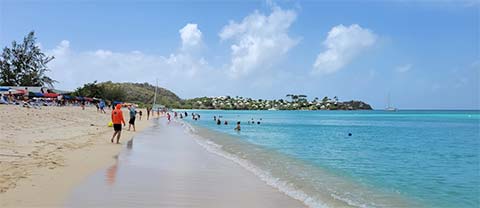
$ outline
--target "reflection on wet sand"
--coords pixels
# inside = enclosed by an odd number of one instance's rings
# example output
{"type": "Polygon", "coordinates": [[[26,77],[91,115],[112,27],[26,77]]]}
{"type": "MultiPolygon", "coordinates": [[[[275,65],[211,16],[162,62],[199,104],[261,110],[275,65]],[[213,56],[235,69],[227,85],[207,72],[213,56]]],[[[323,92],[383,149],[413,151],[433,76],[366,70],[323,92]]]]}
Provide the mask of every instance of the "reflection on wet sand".
{"type": "Polygon", "coordinates": [[[106,179],[107,185],[112,186],[115,184],[116,177],[117,173],[118,165],[118,160],[117,160],[114,165],[113,165],[107,169],[106,174],[106,179]]]}
{"type": "MultiPolygon", "coordinates": [[[[118,155],[116,158],[115,164],[110,167],[106,170],[106,181],[109,186],[113,186],[115,183],[117,173],[118,169],[118,155]]],[[[127,148],[128,150],[132,150],[133,146],[133,138],[127,142],[127,148]]]]}
{"type": "Polygon", "coordinates": [[[127,149],[131,150],[133,147],[133,138],[127,142],[127,149]]]}

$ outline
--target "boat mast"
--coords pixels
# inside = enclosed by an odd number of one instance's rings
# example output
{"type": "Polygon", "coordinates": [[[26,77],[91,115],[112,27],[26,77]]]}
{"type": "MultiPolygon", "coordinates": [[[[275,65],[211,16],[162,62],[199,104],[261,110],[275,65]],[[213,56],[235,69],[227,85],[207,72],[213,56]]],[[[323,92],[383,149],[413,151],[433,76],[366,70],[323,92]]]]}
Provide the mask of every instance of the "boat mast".
{"type": "Polygon", "coordinates": [[[390,103],[390,93],[388,93],[387,96],[387,109],[390,109],[391,108],[390,103]]]}

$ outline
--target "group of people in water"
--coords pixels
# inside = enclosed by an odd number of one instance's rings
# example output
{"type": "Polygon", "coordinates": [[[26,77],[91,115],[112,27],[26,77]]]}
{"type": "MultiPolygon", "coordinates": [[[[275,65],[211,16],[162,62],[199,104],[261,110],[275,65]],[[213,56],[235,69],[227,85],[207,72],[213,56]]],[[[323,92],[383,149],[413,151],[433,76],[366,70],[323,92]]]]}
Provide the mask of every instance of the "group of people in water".
{"type": "MultiPolygon", "coordinates": [[[[173,112],[173,117],[176,118],[181,118],[179,119],[187,118],[189,114],[186,112],[179,112],[173,111],[172,114],[173,112]]],[[[195,113],[191,113],[192,119],[196,121],[200,119],[200,114],[195,113]]],[[[171,116],[170,112],[166,112],[166,116],[169,123],[171,120],[171,116]]]]}
{"type": "MultiPolygon", "coordinates": [[[[223,119],[223,117],[221,116],[213,116],[214,122],[216,122],[217,125],[221,125],[222,123],[221,119],[223,119]]],[[[249,124],[256,124],[260,125],[261,123],[262,118],[261,117],[258,121],[254,122],[256,121],[252,118],[252,119],[246,122],[249,124]]],[[[236,126],[234,129],[234,130],[239,131],[241,130],[240,121],[237,121],[236,126]]],[[[228,121],[226,120],[224,120],[223,124],[226,125],[228,125],[228,121]]]]}
{"type": "MultiPolygon", "coordinates": [[[[221,125],[222,123],[221,119],[222,117],[223,116],[218,116],[218,119],[217,116],[214,116],[213,118],[217,125],[221,125]]],[[[240,121],[237,121],[236,126],[234,129],[234,130],[239,131],[241,130],[240,121]]],[[[223,124],[226,125],[228,125],[228,121],[226,120],[224,120],[223,124]]]]}
{"type": "MultiPolygon", "coordinates": [[[[188,118],[189,114],[188,112],[180,112],[175,111],[171,112],[166,112],[166,116],[169,123],[172,119],[172,117],[175,118],[179,118],[181,119],[188,118]]],[[[223,123],[222,121],[223,117],[221,116],[213,116],[214,122],[218,125],[229,125],[229,124],[228,120],[223,120],[223,123]]],[[[192,120],[196,121],[201,119],[201,115],[197,113],[192,112],[190,113],[192,120]]],[[[260,125],[262,120],[262,118],[256,121],[252,118],[252,119],[246,122],[249,124],[255,124],[260,125]]],[[[240,121],[237,121],[234,130],[239,131],[241,130],[240,121]]],[[[149,111],[147,108],[147,112],[149,111]]]]}

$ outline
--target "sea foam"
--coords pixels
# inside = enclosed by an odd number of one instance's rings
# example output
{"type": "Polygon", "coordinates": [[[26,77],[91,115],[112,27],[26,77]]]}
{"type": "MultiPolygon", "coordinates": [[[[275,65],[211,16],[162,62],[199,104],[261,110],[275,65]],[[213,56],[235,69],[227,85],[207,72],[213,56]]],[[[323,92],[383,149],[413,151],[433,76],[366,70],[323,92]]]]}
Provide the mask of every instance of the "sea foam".
{"type": "Polygon", "coordinates": [[[190,134],[194,138],[197,143],[209,152],[217,155],[234,162],[255,175],[267,184],[273,187],[286,195],[302,202],[307,206],[313,208],[325,208],[330,207],[318,199],[310,196],[303,191],[295,188],[287,182],[283,181],[280,179],[271,175],[268,171],[263,170],[253,164],[247,160],[243,159],[236,155],[227,152],[221,149],[222,145],[217,144],[207,138],[205,138],[196,134],[198,132],[193,126],[186,122],[182,122],[186,132],[190,134]]]}

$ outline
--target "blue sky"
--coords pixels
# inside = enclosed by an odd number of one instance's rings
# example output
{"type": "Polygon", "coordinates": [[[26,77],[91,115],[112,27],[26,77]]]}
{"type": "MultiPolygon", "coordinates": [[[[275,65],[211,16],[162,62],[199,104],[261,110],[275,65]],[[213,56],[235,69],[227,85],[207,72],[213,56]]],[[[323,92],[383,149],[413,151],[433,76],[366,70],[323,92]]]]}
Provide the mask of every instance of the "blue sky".
{"type": "Polygon", "coordinates": [[[57,57],[50,65],[52,77],[58,80],[57,88],[73,89],[86,82],[107,80],[154,83],[157,77],[161,85],[186,98],[199,96],[236,95],[249,97],[279,99],[290,93],[306,94],[310,97],[337,96],[342,100],[359,99],[371,104],[376,108],[385,108],[386,98],[390,92],[393,106],[406,109],[479,109],[479,76],[480,71],[479,40],[479,4],[474,1],[364,1],[269,1],[70,1],[66,0],[46,1],[0,0],[0,43],[2,47],[10,45],[12,40],[21,40],[30,30],[35,30],[40,44],[46,53],[57,57]]]}

